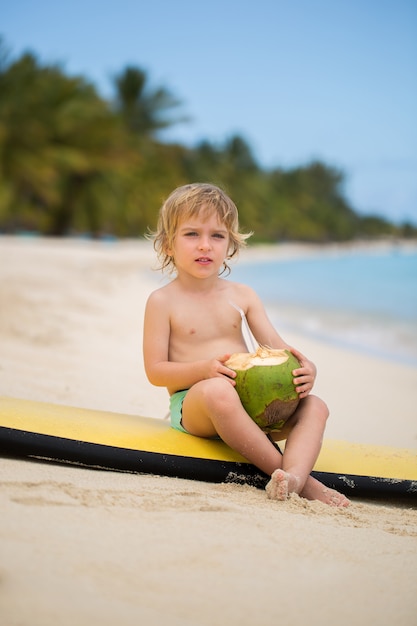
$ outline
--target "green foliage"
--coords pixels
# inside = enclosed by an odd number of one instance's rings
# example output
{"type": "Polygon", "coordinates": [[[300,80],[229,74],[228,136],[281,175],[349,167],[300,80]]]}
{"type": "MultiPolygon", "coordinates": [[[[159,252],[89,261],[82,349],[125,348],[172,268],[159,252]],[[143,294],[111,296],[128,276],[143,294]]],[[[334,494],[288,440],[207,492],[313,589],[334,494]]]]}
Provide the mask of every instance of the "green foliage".
{"type": "Polygon", "coordinates": [[[59,66],[41,66],[33,54],[27,53],[11,63],[0,42],[0,231],[32,230],[53,235],[88,232],[94,236],[109,232],[117,236],[140,236],[155,226],[158,210],[164,198],[177,186],[191,181],[212,182],[223,187],[235,201],[239,209],[242,231],[254,231],[254,241],[299,240],[317,242],[386,235],[416,236],[416,228],[408,223],[399,228],[378,217],[359,217],[343,196],[343,173],[317,162],[286,171],[281,169],[263,170],[256,161],[248,144],[242,136],[234,135],[218,147],[205,140],[193,149],[178,145],[164,144],[157,140],[156,132],[185,119],[171,117],[171,112],[181,104],[165,87],[150,89],[145,71],[128,66],[114,79],[115,93],[114,103],[105,101],[83,77],[68,77],[59,66]]]}
{"type": "Polygon", "coordinates": [[[32,54],[25,54],[22,58],[5,69],[0,75],[0,186],[4,185],[8,191],[2,198],[0,213],[3,229],[12,230],[21,228],[38,230],[50,234],[62,234],[82,224],[94,232],[100,221],[102,199],[108,194],[106,175],[120,167],[126,143],[120,124],[105,102],[99,98],[93,87],[80,78],[67,78],[58,67],[40,67],[32,54]]]}
{"type": "Polygon", "coordinates": [[[129,66],[119,75],[115,77],[116,95],[115,110],[119,113],[128,131],[139,137],[146,136],[151,136],[158,130],[168,127],[185,118],[173,119],[166,118],[167,111],[180,106],[180,101],[174,98],[168,90],[162,87],[152,90],[147,85],[148,80],[145,72],[141,69],[129,66]]]}
{"type": "Polygon", "coordinates": [[[344,198],[341,189],[343,178],[342,173],[317,162],[285,172],[281,171],[272,172],[270,177],[274,197],[276,201],[270,212],[269,229],[275,239],[287,240],[292,239],[301,239],[305,241],[313,241],[346,240],[356,236],[359,219],[344,198]]]}

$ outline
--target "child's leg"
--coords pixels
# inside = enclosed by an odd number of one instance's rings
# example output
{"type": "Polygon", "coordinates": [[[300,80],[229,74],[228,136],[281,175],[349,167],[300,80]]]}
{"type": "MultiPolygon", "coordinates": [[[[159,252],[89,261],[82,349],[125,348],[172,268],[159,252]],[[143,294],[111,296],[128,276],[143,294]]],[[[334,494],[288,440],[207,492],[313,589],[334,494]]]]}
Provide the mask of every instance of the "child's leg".
{"type": "MultiPolygon", "coordinates": [[[[198,383],[191,388],[184,399],[182,423],[185,429],[192,434],[203,437],[211,437],[217,434],[231,447],[267,474],[271,476],[275,471],[283,466],[284,458],[263,432],[246,413],[233,386],[222,378],[213,378],[198,383]]],[[[320,433],[318,442],[307,442],[312,446],[312,450],[308,455],[308,461],[301,459],[299,464],[294,464],[298,440],[299,450],[303,451],[307,438],[304,432],[304,427],[299,428],[299,439],[290,441],[290,453],[284,469],[284,478],[288,482],[293,468],[298,481],[295,490],[293,484],[287,485],[285,494],[279,499],[284,499],[290,491],[301,489],[300,494],[309,499],[317,499],[330,504],[339,504],[335,500],[335,494],[340,497],[347,503],[347,499],[332,490],[328,490],[317,480],[308,476],[316,460],[320,447],[321,439],[327,415],[325,408],[321,432],[317,423],[313,429],[320,433]]],[[[293,418],[294,428],[305,420],[306,411],[302,410],[293,418]]],[[[318,416],[316,422],[321,422],[318,416]]]]}
{"type": "Polygon", "coordinates": [[[283,455],[281,467],[274,472],[267,487],[267,494],[274,499],[285,499],[290,492],[295,492],[310,500],[318,499],[328,504],[339,506],[347,506],[349,502],[345,496],[334,490],[326,487],[310,475],[321,449],[323,435],[328,414],[328,409],[324,402],[314,395],[310,395],[303,399],[295,413],[287,422],[285,426],[286,443],[283,455]]]}
{"type": "Polygon", "coordinates": [[[189,433],[202,437],[211,437],[217,435],[234,450],[238,452],[263,471],[270,476],[276,468],[281,467],[282,456],[265,434],[248,415],[242,405],[235,389],[228,381],[220,378],[211,378],[195,384],[188,392],[183,403],[182,424],[189,433]]]}
{"type": "Polygon", "coordinates": [[[310,395],[301,401],[298,408],[285,425],[286,443],[282,461],[282,472],[278,472],[277,476],[276,487],[291,492],[301,493],[320,452],[322,440],[328,414],[328,409],[324,402],[315,396],[310,395]]]}

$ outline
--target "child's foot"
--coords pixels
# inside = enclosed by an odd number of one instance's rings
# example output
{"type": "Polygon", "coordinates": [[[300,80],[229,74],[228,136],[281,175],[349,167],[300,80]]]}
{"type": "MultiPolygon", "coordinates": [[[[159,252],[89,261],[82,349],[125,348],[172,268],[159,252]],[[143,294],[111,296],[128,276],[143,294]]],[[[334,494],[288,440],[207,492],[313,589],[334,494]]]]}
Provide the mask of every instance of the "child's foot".
{"type": "MultiPolygon", "coordinates": [[[[349,506],[350,502],[347,497],[335,490],[327,487],[314,478],[310,476],[300,494],[303,497],[309,500],[318,500],[330,506],[339,507],[345,507],[349,506]]],[[[270,480],[266,486],[266,491],[268,498],[283,501],[287,499],[291,493],[299,493],[299,482],[296,476],[281,469],[277,469],[273,473],[270,480]]]]}
{"type": "Polygon", "coordinates": [[[325,495],[326,499],[331,506],[340,507],[349,507],[350,503],[349,499],[343,494],[340,493],[335,490],[331,489],[327,489],[325,495]]]}
{"type": "Polygon", "coordinates": [[[298,481],[297,477],[281,469],[277,469],[272,473],[271,478],[265,488],[268,498],[282,501],[287,499],[290,493],[294,492],[298,493],[298,481]]]}
{"type": "Polygon", "coordinates": [[[318,500],[333,507],[347,507],[350,503],[349,499],[344,495],[333,489],[325,487],[321,482],[310,476],[300,494],[303,497],[310,500],[318,500]]]}
{"type": "Polygon", "coordinates": [[[350,502],[346,496],[337,491],[333,489],[327,488],[326,487],[322,489],[320,496],[315,498],[315,499],[320,501],[331,506],[338,507],[345,507],[349,506],[350,502]]]}

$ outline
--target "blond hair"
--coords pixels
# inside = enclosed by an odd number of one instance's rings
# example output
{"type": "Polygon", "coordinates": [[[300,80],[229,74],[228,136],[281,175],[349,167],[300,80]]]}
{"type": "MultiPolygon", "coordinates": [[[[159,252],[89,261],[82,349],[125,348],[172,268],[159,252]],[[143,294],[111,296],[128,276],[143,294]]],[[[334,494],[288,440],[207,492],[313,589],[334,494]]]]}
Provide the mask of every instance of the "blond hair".
{"type": "MultiPolygon", "coordinates": [[[[168,252],[173,246],[174,239],[180,223],[189,218],[202,214],[206,216],[216,214],[219,220],[227,229],[229,236],[229,246],[227,259],[231,259],[246,245],[246,241],[252,233],[244,234],[239,232],[238,211],[236,206],[223,190],[214,185],[206,183],[193,183],[176,188],[165,201],[160,209],[156,232],[150,232],[148,238],[152,240],[160,265],[159,269],[173,272],[175,268],[175,262],[173,258],[168,252]]],[[[225,260],[223,272],[230,273],[230,268],[225,260]]]]}

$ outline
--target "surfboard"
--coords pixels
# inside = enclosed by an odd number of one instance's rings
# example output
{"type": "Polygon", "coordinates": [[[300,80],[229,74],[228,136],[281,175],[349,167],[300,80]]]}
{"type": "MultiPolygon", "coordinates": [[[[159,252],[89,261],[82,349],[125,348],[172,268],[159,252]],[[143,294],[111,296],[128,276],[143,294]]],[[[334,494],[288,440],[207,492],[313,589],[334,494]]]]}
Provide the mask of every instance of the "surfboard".
{"type": "MultiPolygon", "coordinates": [[[[221,482],[247,484],[264,488],[269,478],[245,459],[219,440],[208,440],[179,432],[171,428],[167,420],[115,413],[5,397],[0,397],[0,455],[27,457],[81,465],[85,467],[161,475],[217,483],[221,482]]],[[[350,496],[405,496],[417,499],[417,451],[390,447],[359,444],[326,439],[312,474],[327,486],[334,488],[350,496]]]]}

